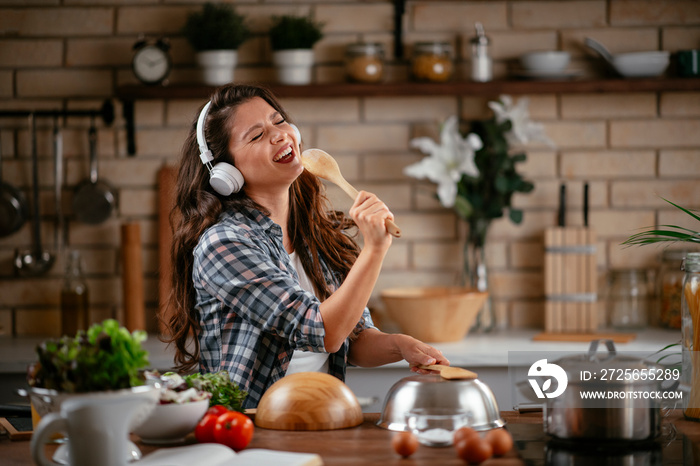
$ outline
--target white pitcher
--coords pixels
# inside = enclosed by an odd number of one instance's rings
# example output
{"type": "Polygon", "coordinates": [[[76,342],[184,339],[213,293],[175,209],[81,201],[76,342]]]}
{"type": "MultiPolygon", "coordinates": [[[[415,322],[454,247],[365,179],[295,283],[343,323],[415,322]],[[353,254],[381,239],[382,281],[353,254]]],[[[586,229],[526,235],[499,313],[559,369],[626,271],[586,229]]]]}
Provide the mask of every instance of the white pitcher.
{"type": "Polygon", "coordinates": [[[60,432],[67,436],[68,448],[68,459],[70,466],[128,466],[129,432],[146,420],[155,407],[160,393],[159,386],[142,386],[123,390],[87,393],[68,398],[61,403],[60,412],[48,414],[42,419],[32,437],[30,448],[34,461],[41,466],[54,466],[60,464],[46,457],[44,446],[54,434],[60,432]]]}

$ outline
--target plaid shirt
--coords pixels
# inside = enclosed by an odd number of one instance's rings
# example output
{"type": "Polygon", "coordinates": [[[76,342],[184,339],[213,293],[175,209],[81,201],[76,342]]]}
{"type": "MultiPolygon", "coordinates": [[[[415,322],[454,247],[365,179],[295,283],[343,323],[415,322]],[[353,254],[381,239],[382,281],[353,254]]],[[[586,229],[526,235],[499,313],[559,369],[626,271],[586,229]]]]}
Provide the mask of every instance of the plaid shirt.
{"type": "MultiPolygon", "coordinates": [[[[198,336],[200,345],[200,371],[204,373],[227,370],[233,382],[248,393],[243,408],[255,408],[267,388],[284,376],[295,349],[319,352],[324,351],[324,326],[319,307],[321,302],[312,294],[301,288],[297,274],[283,245],[281,227],[257,210],[245,208],[240,212],[229,212],[222,215],[219,222],[205,231],[194,251],[193,281],[196,292],[196,309],[202,330],[198,336]]],[[[349,343],[347,339],[339,351],[329,355],[329,373],[344,381],[349,343]]],[[[327,280],[334,290],[340,283],[340,279],[330,271],[321,257],[322,266],[327,280]]],[[[367,307],[355,331],[374,326],[367,307]]]]}

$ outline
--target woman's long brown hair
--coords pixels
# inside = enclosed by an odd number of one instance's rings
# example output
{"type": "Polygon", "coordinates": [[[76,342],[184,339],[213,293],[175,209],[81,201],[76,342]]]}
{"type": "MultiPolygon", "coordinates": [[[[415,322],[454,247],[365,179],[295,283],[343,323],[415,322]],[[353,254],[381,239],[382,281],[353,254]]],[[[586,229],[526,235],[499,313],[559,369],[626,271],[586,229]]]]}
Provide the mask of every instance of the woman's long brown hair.
{"type": "MultiPolygon", "coordinates": [[[[170,222],[173,229],[171,291],[166,313],[171,316],[165,323],[170,332],[170,336],[162,336],[165,342],[174,343],[176,348],[175,361],[178,370],[190,371],[199,363],[200,349],[196,333],[200,330],[199,317],[195,309],[195,292],[192,278],[193,264],[193,251],[204,231],[217,222],[223,211],[234,211],[244,206],[252,207],[270,215],[245,194],[245,186],[240,192],[226,197],[215,192],[209,184],[209,170],[201,163],[196,136],[196,116],[182,149],[176,188],[176,204],[170,215],[170,222]]],[[[319,257],[323,257],[330,268],[342,280],[347,275],[359,252],[358,245],[345,231],[355,224],[342,213],[330,210],[321,180],[304,170],[290,188],[290,215],[288,229],[291,241],[321,300],[325,299],[333,292],[324,276],[319,257]]],[[[230,84],[217,89],[211,97],[211,104],[205,125],[205,138],[214,158],[212,165],[222,161],[234,163],[228,151],[231,125],[238,106],[256,97],[261,97],[287,120],[287,115],[277,100],[267,89],[256,86],[230,84]]]]}

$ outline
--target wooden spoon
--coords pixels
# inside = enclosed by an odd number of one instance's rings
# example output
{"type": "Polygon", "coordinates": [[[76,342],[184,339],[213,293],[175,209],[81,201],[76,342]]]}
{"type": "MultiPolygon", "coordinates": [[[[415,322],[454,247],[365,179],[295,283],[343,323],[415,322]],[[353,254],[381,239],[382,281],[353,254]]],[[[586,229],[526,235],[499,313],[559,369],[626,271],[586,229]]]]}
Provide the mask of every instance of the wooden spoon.
{"type": "MultiPolygon", "coordinates": [[[[314,175],[332,182],[338,186],[354,200],[358,196],[358,191],[349,183],[345,180],[340,171],[338,164],[330,154],[320,149],[308,149],[303,151],[301,160],[304,168],[314,175]]],[[[385,219],[386,230],[395,237],[401,237],[401,231],[397,225],[390,219],[385,219]]]]}
{"type": "Polygon", "coordinates": [[[472,380],[478,378],[477,373],[462,368],[442,365],[419,365],[418,367],[422,369],[432,370],[439,371],[442,378],[446,379],[455,380],[459,379],[468,380],[472,380]]]}

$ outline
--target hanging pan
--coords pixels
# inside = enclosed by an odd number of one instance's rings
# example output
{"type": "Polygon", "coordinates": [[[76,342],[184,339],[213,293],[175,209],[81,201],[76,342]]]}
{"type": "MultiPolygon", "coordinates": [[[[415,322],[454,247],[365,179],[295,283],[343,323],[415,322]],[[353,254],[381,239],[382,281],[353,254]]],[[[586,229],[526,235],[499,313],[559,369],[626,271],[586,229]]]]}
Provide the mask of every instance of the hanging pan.
{"type": "Polygon", "coordinates": [[[89,129],[90,174],[89,178],[84,180],[77,186],[73,200],[73,209],[78,220],[83,223],[92,224],[98,224],[103,222],[109,218],[115,205],[115,198],[111,187],[105,182],[98,179],[97,158],[97,150],[96,146],[97,138],[97,133],[93,122],[89,129]]]}
{"type": "Polygon", "coordinates": [[[28,210],[26,199],[20,190],[9,184],[2,181],[2,157],[0,154],[0,237],[8,236],[18,231],[24,224],[27,220],[28,210]]]}

